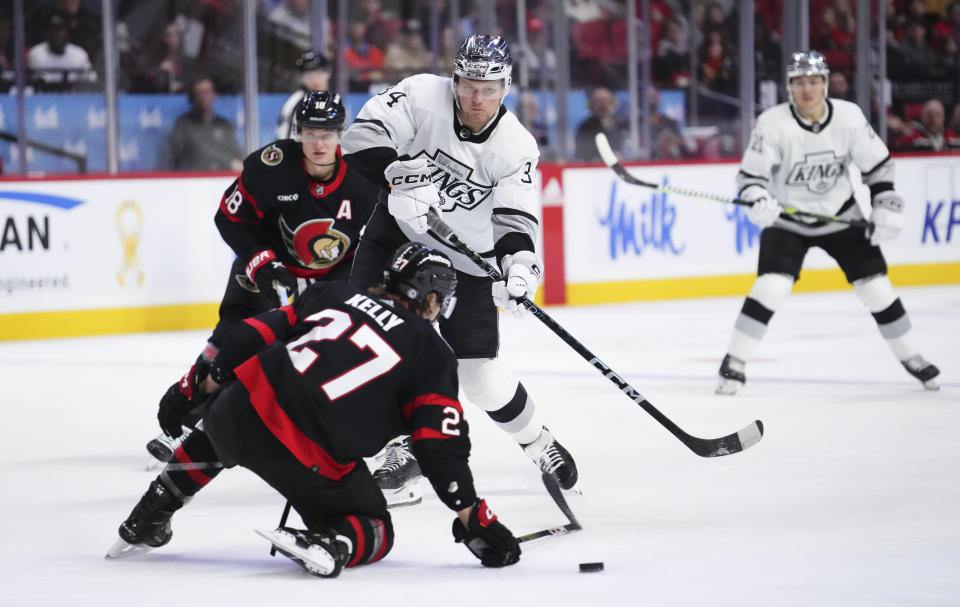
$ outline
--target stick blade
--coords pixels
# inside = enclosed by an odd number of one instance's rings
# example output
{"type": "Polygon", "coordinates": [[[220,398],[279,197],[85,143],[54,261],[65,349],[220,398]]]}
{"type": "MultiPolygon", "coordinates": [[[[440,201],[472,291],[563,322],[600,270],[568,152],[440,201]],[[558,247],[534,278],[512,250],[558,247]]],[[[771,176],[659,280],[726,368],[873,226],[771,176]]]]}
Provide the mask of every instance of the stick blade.
{"type": "Polygon", "coordinates": [[[613,151],[604,133],[600,132],[595,135],[595,144],[603,162],[608,166],[612,167],[620,162],[613,151]]]}
{"type": "Polygon", "coordinates": [[[756,420],[735,433],[716,439],[703,439],[695,438],[687,444],[693,452],[702,457],[719,457],[738,453],[755,445],[761,440],[764,432],[763,424],[760,420],[756,420]]]}

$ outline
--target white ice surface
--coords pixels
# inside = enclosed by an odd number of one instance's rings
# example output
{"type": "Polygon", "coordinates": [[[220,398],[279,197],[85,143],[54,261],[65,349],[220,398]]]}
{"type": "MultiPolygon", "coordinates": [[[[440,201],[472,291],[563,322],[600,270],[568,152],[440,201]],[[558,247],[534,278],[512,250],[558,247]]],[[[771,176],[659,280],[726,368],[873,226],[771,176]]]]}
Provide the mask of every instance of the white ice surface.
{"type": "MultiPolygon", "coordinates": [[[[778,313],[748,370],[748,386],[734,398],[713,395],[716,374],[741,298],[548,309],[562,325],[684,429],[697,436],[720,437],[760,418],[767,428],[763,441],[744,453],[712,460],[695,456],[535,319],[503,318],[503,356],[517,366],[547,425],[578,460],[583,495],[569,499],[585,530],[525,545],[521,563],[503,570],[486,569],[449,535],[452,516],[425,487],[422,505],[393,511],[397,536],[394,550],[379,564],[346,571],[338,580],[313,579],[284,557],[270,558],[267,544],[251,530],[275,526],[284,501],[246,469],[227,470],[175,517],[171,544],[131,561],[105,561],[103,555],[116,537],[116,530],[151,480],[144,443],[156,434],[155,404],[165,388],[180,375],[202,346],[204,331],[0,344],[0,488],[0,605],[232,605],[416,605],[592,605],[882,606],[960,605],[960,286],[902,289],[923,354],[942,368],[940,393],[924,392],[894,359],[852,292],[792,296],[778,313]],[[579,574],[577,564],[603,560],[603,573],[579,574]]],[[[478,491],[518,535],[564,522],[540,486],[537,471],[514,444],[475,408],[467,406],[474,447],[472,460],[478,491]]]]}

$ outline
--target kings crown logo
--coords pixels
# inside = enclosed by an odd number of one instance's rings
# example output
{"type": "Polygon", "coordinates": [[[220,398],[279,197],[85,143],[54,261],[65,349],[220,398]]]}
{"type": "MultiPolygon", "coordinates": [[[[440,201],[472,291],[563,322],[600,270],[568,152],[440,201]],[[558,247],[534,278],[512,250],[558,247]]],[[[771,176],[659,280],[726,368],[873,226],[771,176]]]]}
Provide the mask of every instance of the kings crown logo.
{"type": "Polygon", "coordinates": [[[457,205],[466,209],[475,208],[487,198],[492,191],[493,185],[478,184],[470,179],[473,173],[473,168],[463,163],[441,150],[437,150],[436,154],[432,156],[425,152],[420,152],[416,157],[426,156],[434,167],[431,177],[432,182],[437,186],[441,199],[441,208],[446,211],[453,210],[457,205]]]}
{"type": "Polygon", "coordinates": [[[832,151],[808,154],[803,161],[795,163],[791,169],[786,182],[787,186],[805,186],[811,193],[822,194],[832,189],[845,170],[843,159],[837,158],[832,151]]]}

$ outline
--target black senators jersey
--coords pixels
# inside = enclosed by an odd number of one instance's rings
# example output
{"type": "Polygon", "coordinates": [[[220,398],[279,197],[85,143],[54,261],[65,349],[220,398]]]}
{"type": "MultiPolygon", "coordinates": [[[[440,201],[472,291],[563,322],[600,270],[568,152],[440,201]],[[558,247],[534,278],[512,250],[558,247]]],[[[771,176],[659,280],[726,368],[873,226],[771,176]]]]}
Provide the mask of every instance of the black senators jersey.
{"type": "MultiPolygon", "coordinates": [[[[378,189],[358,173],[350,170],[337,149],[338,166],[332,179],[326,182],[315,181],[306,172],[299,142],[292,140],[280,140],[252,153],[245,159],[242,173],[224,193],[215,220],[224,240],[240,258],[246,260],[264,249],[271,249],[294,275],[304,278],[317,278],[338,267],[347,269],[359,239],[360,231],[369,218],[376,204],[378,189]]],[[[338,272],[338,276],[346,278],[346,274],[338,272]]]]}
{"type": "Polygon", "coordinates": [[[455,511],[472,504],[475,496],[471,474],[467,464],[470,447],[468,428],[458,397],[457,362],[451,349],[427,321],[364,290],[339,280],[313,283],[292,305],[271,310],[235,324],[226,331],[215,364],[235,370],[236,376],[250,394],[250,401],[265,425],[305,466],[334,480],[340,479],[398,435],[410,434],[416,459],[444,502],[455,511]]]}

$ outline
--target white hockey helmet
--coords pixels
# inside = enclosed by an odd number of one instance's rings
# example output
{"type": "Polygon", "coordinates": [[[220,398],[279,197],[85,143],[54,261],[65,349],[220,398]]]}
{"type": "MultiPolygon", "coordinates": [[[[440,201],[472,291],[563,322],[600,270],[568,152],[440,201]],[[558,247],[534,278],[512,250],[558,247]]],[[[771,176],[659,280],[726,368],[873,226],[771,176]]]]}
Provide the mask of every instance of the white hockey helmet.
{"type": "Polygon", "coordinates": [[[473,80],[504,80],[504,97],[508,92],[511,84],[512,62],[509,45],[503,37],[483,34],[473,34],[464,40],[454,57],[453,68],[454,81],[461,77],[473,80]]]}
{"type": "Polygon", "coordinates": [[[825,58],[820,52],[813,50],[805,50],[792,53],[790,62],[787,66],[786,71],[786,82],[789,99],[791,104],[796,105],[789,87],[792,79],[800,76],[817,75],[822,77],[824,81],[824,98],[826,98],[829,81],[828,77],[830,72],[829,67],[825,58]]]}

